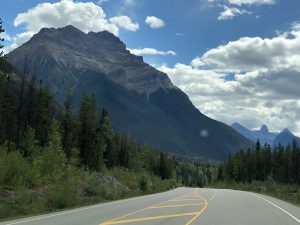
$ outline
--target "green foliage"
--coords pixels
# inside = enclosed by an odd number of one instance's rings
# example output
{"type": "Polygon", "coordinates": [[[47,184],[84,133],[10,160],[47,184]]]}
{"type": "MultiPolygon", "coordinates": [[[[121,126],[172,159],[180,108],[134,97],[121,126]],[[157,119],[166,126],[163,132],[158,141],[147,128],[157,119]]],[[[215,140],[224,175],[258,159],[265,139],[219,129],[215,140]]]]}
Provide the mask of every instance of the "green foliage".
{"type": "Polygon", "coordinates": [[[148,179],[147,180],[146,176],[142,176],[140,179],[139,183],[140,189],[142,192],[146,192],[149,188],[148,179]]]}
{"type": "Polygon", "coordinates": [[[288,145],[285,150],[282,146],[275,147],[275,151],[272,152],[270,146],[266,145],[263,147],[261,147],[258,140],[256,147],[254,151],[248,150],[247,152],[241,151],[235,155],[229,156],[228,160],[219,166],[219,172],[222,171],[218,176],[220,181],[228,181],[243,182],[262,181],[266,181],[270,178],[274,179],[276,182],[287,183],[296,183],[300,184],[300,150],[295,140],[293,145],[288,145]]]}
{"type": "Polygon", "coordinates": [[[53,121],[49,131],[48,143],[47,146],[41,149],[40,156],[35,159],[34,164],[40,173],[40,178],[43,184],[54,183],[60,181],[63,175],[66,168],[66,158],[62,148],[61,141],[61,137],[59,125],[58,121],[54,120],[53,121]]]}
{"type": "Polygon", "coordinates": [[[37,154],[38,148],[38,141],[35,137],[35,131],[33,128],[29,127],[26,132],[24,138],[21,142],[20,146],[20,150],[24,157],[27,157],[32,156],[37,154]]]}
{"type": "Polygon", "coordinates": [[[79,109],[80,107],[79,114],[80,128],[79,137],[80,157],[84,165],[91,168],[92,166],[92,161],[95,151],[95,141],[97,129],[98,116],[97,115],[96,101],[95,96],[90,96],[89,94],[85,93],[84,93],[80,103],[79,109]]]}
{"type": "Polygon", "coordinates": [[[29,181],[31,176],[30,171],[30,167],[27,161],[22,156],[19,152],[16,151],[8,153],[6,148],[1,147],[3,148],[0,148],[0,186],[2,186],[10,188],[16,188],[26,186],[27,182],[29,181]]]}
{"type": "Polygon", "coordinates": [[[72,112],[72,96],[69,91],[66,99],[64,113],[57,109],[55,101],[48,87],[36,84],[35,71],[29,80],[25,59],[23,75],[11,74],[9,67],[5,70],[0,66],[0,219],[12,216],[46,212],[54,210],[132,196],[163,191],[182,185],[193,186],[203,186],[211,182],[212,171],[204,165],[181,161],[166,153],[162,153],[143,144],[139,144],[132,136],[114,132],[108,112],[103,109],[101,116],[97,115],[99,111],[96,106],[95,95],[83,94],[78,113],[72,112]],[[1,193],[7,193],[4,198],[1,193]]]}
{"type": "Polygon", "coordinates": [[[72,110],[72,96],[71,91],[68,91],[65,103],[64,102],[65,109],[62,121],[63,128],[62,141],[63,147],[65,151],[67,158],[70,158],[72,154],[72,149],[75,145],[76,139],[76,126],[77,128],[76,120],[75,116],[72,110]]]}

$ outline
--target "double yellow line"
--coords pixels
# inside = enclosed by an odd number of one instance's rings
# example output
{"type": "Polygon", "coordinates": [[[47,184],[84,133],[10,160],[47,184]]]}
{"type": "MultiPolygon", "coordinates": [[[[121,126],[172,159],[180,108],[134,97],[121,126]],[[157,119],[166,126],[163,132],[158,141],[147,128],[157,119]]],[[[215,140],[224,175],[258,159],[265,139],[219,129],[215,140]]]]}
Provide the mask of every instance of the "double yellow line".
{"type": "Polygon", "coordinates": [[[121,224],[135,222],[148,221],[153,220],[157,220],[171,218],[187,216],[194,216],[191,220],[186,223],[185,225],[189,225],[192,223],[204,212],[208,205],[208,203],[206,199],[197,193],[197,189],[195,189],[192,193],[184,195],[175,199],[173,199],[159,203],[137,211],[127,214],[100,224],[98,225],[106,225],[121,224]],[[181,207],[186,206],[193,206],[195,205],[204,205],[204,206],[200,211],[196,212],[187,213],[175,214],[164,215],[158,216],[148,217],[129,219],[123,220],[119,220],[125,218],[150,209],[161,208],[181,207]],[[190,201],[199,200],[201,199],[205,202],[203,203],[196,203],[194,204],[190,203],[184,204],[168,205],[164,205],[163,207],[163,204],[173,201],[190,201]],[[196,199],[191,197],[200,197],[196,199]],[[192,194],[194,196],[188,196],[192,194]],[[182,198],[185,197],[187,198],[182,198]]]}

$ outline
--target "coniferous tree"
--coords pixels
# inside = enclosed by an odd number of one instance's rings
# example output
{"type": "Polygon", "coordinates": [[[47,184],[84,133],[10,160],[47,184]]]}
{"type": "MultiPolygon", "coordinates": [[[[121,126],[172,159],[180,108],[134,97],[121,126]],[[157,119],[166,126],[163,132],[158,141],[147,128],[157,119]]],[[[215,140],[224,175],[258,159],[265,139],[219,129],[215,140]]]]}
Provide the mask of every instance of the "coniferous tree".
{"type": "Polygon", "coordinates": [[[99,172],[103,170],[105,166],[104,159],[104,153],[106,152],[107,146],[106,142],[104,138],[101,134],[100,132],[97,132],[95,148],[95,153],[93,157],[93,162],[92,167],[94,170],[99,172]]]}
{"type": "Polygon", "coordinates": [[[26,124],[28,126],[35,127],[36,117],[36,95],[37,90],[36,83],[36,71],[35,68],[31,79],[28,84],[26,99],[26,112],[25,110],[26,116],[25,114],[26,124]]]}
{"type": "Polygon", "coordinates": [[[79,110],[79,114],[80,128],[79,137],[80,157],[81,159],[83,164],[88,167],[92,167],[92,160],[96,150],[95,149],[96,140],[97,132],[97,125],[98,119],[95,96],[90,96],[89,94],[85,93],[84,93],[80,103],[79,110]]]}
{"type": "Polygon", "coordinates": [[[23,72],[21,78],[21,86],[19,92],[18,104],[17,113],[17,129],[16,140],[16,144],[19,145],[20,140],[26,128],[24,124],[25,124],[24,104],[23,98],[24,98],[25,87],[26,81],[26,75],[28,71],[28,64],[27,57],[26,55],[24,59],[23,72]]]}
{"type": "Polygon", "coordinates": [[[65,153],[68,159],[69,158],[71,157],[72,149],[73,148],[75,144],[74,145],[75,140],[74,140],[76,135],[75,133],[76,127],[75,118],[74,114],[72,110],[72,94],[70,90],[68,90],[68,91],[64,105],[64,113],[62,121],[63,129],[63,135],[62,142],[65,153]]]}
{"type": "Polygon", "coordinates": [[[44,150],[43,150],[40,163],[41,173],[47,183],[50,182],[56,182],[62,175],[66,165],[67,160],[62,147],[60,128],[59,122],[55,120],[53,120],[50,126],[49,130],[48,139],[48,143],[44,150]]]}
{"type": "Polygon", "coordinates": [[[255,166],[255,179],[257,180],[261,180],[261,173],[262,175],[261,166],[261,147],[260,142],[261,141],[257,140],[256,144],[254,160],[255,166]]]}
{"type": "Polygon", "coordinates": [[[25,133],[23,140],[21,141],[20,148],[21,152],[24,157],[30,157],[34,154],[36,153],[38,146],[38,142],[35,137],[35,131],[33,128],[29,127],[28,127],[25,133]]]}
{"type": "Polygon", "coordinates": [[[41,146],[45,146],[47,143],[48,136],[48,132],[52,122],[53,117],[54,119],[53,110],[53,96],[48,86],[44,87],[41,82],[37,90],[36,117],[35,127],[37,139],[40,141],[41,146]]]}

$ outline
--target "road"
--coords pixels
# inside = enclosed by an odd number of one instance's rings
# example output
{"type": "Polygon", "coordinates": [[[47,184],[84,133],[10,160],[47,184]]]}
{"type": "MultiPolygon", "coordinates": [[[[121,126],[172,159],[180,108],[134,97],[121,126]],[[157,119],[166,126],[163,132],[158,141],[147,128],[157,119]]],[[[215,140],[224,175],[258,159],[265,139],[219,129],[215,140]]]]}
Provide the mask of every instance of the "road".
{"type": "Polygon", "coordinates": [[[211,225],[300,225],[300,208],[277,199],[262,195],[232,190],[206,189],[178,188],[177,189],[163,193],[145,196],[123,200],[102,204],[40,216],[32,217],[24,219],[0,223],[0,225],[104,225],[123,224],[148,225],[152,224],[159,225],[188,225],[192,224],[211,225]]]}

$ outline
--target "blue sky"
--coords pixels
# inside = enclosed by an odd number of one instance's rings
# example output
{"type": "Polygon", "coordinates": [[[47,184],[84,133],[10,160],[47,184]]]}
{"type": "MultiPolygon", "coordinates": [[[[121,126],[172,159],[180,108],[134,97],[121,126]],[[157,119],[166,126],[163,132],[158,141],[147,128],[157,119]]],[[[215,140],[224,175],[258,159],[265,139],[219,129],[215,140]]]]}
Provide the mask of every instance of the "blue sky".
{"type": "Polygon", "coordinates": [[[300,92],[295,85],[300,79],[300,50],[300,29],[300,1],[294,0],[156,0],[111,0],[105,1],[93,0],[62,0],[70,3],[57,5],[61,0],[10,0],[1,4],[0,15],[10,41],[6,43],[7,52],[21,44],[40,29],[41,24],[57,27],[65,25],[66,21],[86,32],[107,29],[119,36],[134,53],[142,54],[146,61],[169,75],[172,81],[187,93],[193,102],[202,112],[211,117],[229,124],[239,122],[250,128],[257,128],[262,124],[268,124],[272,130],[279,131],[286,127],[300,135],[300,117],[298,113],[300,106],[299,98],[300,92]],[[78,16],[81,21],[72,24],[76,15],[82,13],[86,13],[87,9],[101,10],[106,14],[101,16],[96,15],[90,17],[95,22],[86,26],[86,21],[78,16]],[[154,28],[145,22],[146,17],[155,16],[152,26],[158,20],[165,24],[154,28]],[[54,4],[61,19],[57,19],[51,14],[54,4]],[[63,12],[67,7],[77,6],[70,15],[63,12]],[[38,3],[51,3],[42,7],[37,8],[38,3]],[[90,9],[80,3],[92,4],[90,9]],[[22,12],[27,14],[16,19],[22,12]],[[145,48],[151,48],[152,54],[148,52],[145,48]]]}

